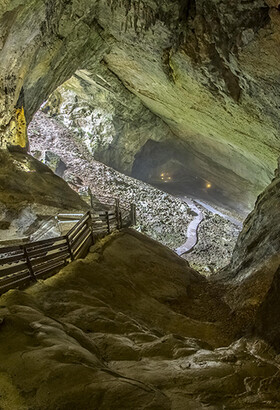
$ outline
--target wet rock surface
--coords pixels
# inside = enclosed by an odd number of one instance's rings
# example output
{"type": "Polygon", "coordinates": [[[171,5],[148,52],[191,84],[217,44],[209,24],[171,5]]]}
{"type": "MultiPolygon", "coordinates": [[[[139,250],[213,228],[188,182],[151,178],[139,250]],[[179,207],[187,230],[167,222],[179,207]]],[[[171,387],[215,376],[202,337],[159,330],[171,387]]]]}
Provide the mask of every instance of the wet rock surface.
{"type": "Polygon", "coordinates": [[[224,292],[222,286],[211,293],[208,282],[187,266],[186,262],[164,247],[135,232],[129,231],[118,235],[93,248],[86,259],[77,261],[65,268],[56,276],[34,286],[27,291],[12,291],[1,297],[0,354],[0,379],[1,387],[0,406],[4,409],[64,409],[68,408],[107,409],[205,409],[258,409],[279,408],[279,358],[270,346],[260,339],[248,337],[235,341],[233,333],[238,329],[231,320],[231,327],[227,321],[229,309],[222,299],[224,292]],[[204,294],[197,305],[198,293],[204,294]]]}

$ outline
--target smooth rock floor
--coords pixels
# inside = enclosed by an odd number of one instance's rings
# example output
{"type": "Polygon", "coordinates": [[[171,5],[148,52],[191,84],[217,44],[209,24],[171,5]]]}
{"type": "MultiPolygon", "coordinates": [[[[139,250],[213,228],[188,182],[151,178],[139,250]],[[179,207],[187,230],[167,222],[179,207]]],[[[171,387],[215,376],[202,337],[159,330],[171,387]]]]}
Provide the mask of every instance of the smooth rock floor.
{"type": "Polygon", "coordinates": [[[237,340],[235,334],[238,329],[230,316],[230,310],[223,300],[223,287],[211,287],[206,279],[188,267],[185,261],[163,246],[138,233],[129,230],[106,239],[95,247],[84,260],[79,260],[67,266],[59,274],[24,291],[11,291],[1,297],[0,322],[0,408],[4,410],[66,410],[75,409],[100,410],[172,409],[176,410],[219,409],[279,409],[280,397],[279,357],[263,340],[244,338],[237,340]]]}

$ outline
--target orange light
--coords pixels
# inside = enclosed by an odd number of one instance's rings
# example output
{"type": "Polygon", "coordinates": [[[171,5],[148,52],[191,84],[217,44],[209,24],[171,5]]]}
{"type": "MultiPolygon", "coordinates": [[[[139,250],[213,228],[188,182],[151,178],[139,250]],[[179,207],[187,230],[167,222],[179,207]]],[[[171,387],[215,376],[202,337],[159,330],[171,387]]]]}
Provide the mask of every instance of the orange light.
{"type": "Polygon", "coordinates": [[[161,177],[164,177],[164,173],[163,174],[162,172],[161,177]]]}
{"type": "Polygon", "coordinates": [[[212,184],[211,186],[211,183],[207,183],[206,186],[206,188],[209,188],[207,189],[211,188],[212,184]]]}

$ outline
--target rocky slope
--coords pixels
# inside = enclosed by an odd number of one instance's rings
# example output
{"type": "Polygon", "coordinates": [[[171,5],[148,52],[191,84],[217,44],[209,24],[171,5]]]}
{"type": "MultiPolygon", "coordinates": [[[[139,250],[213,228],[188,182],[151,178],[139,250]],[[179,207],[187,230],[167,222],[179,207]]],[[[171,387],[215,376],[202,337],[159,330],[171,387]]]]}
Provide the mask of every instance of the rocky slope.
{"type": "Polygon", "coordinates": [[[209,276],[218,271],[230,262],[237,238],[241,228],[232,223],[230,223],[219,215],[212,214],[203,208],[200,208],[204,216],[204,220],[200,224],[198,228],[198,242],[191,252],[184,255],[182,255],[190,264],[196,270],[209,276]]]}
{"type": "Polygon", "coordinates": [[[164,247],[132,231],[128,231],[111,238],[93,249],[86,259],[77,261],[65,268],[56,276],[38,284],[26,291],[12,291],[1,297],[0,354],[0,381],[1,385],[0,406],[4,409],[67,409],[71,408],[102,409],[205,409],[258,409],[279,408],[279,358],[269,346],[260,339],[244,338],[233,342],[237,328],[232,319],[228,319],[229,307],[222,301],[223,287],[210,287],[208,282],[188,267],[187,263],[164,247]],[[202,292],[204,298],[197,299],[202,292]]]}
{"type": "MultiPolygon", "coordinates": [[[[155,175],[172,160],[171,170],[175,173],[195,173],[201,181],[210,179],[225,195],[237,199],[245,209],[251,208],[255,197],[270,181],[279,151],[279,56],[277,51],[279,44],[279,13],[277,1],[251,0],[247,2],[238,0],[230,4],[222,0],[191,0],[187,2],[166,0],[159,2],[152,0],[130,0],[119,2],[112,0],[71,1],[57,0],[51,3],[41,0],[8,0],[0,5],[0,36],[1,58],[0,73],[1,83],[0,104],[1,146],[16,145],[24,147],[26,135],[24,127],[23,106],[28,123],[41,104],[55,89],[78,70],[87,70],[92,75],[100,63],[116,76],[123,86],[141,100],[144,105],[167,124],[173,133],[171,141],[165,139],[157,144],[159,136],[147,141],[141,139],[142,148],[136,147],[140,160],[135,163],[135,170],[139,175],[149,164],[155,175]],[[162,152],[154,165],[157,150],[162,152]]],[[[113,163],[122,163],[121,157],[113,163]]],[[[159,129],[164,125],[159,122],[159,129]]]]}
{"type": "Polygon", "coordinates": [[[133,203],[137,204],[137,220],[138,228],[143,232],[173,248],[185,240],[188,224],[192,217],[188,211],[188,206],[182,201],[173,197],[146,184],[128,177],[94,160],[91,155],[84,147],[67,128],[63,127],[54,120],[49,118],[44,113],[38,113],[29,127],[31,153],[51,165],[46,157],[52,153],[64,164],[63,178],[71,184],[74,189],[89,187],[94,196],[104,202],[119,197],[121,206],[133,203]]]}
{"type": "Polygon", "coordinates": [[[38,229],[44,221],[47,221],[59,213],[77,211],[82,212],[88,209],[87,205],[79,196],[76,192],[71,189],[67,183],[57,176],[46,166],[29,155],[18,153],[10,153],[0,150],[0,239],[1,243],[22,239],[26,239],[38,229]]]}
{"type": "MultiPolygon", "coordinates": [[[[39,111],[28,127],[31,153],[43,161],[67,181],[76,189],[89,186],[94,196],[106,203],[106,197],[120,198],[120,203],[132,202],[137,204],[137,229],[173,249],[181,245],[186,241],[189,224],[195,216],[184,199],[177,198],[142,182],[126,176],[94,160],[91,154],[76,133],[72,133],[54,119],[39,111]]],[[[205,272],[204,267],[208,264],[215,270],[229,263],[231,254],[235,244],[237,234],[240,229],[233,224],[221,218],[216,217],[204,208],[199,206],[204,216],[205,220],[199,232],[199,245],[192,253],[187,255],[187,259],[201,272],[205,272]]]]}
{"type": "Polygon", "coordinates": [[[171,139],[173,135],[168,127],[156,116],[142,104],[140,100],[128,91],[116,77],[104,65],[100,65],[94,72],[80,71],[56,90],[50,97],[43,107],[44,112],[55,118],[76,135],[78,140],[84,145],[95,159],[108,165],[126,174],[131,175],[135,155],[148,140],[158,141],[171,139]]]}
{"type": "Polygon", "coordinates": [[[277,347],[279,346],[279,308],[279,277],[280,255],[279,227],[280,225],[280,177],[279,167],[272,182],[258,198],[254,210],[247,218],[244,223],[244,227],[237,241],[230,264],[218,274],[217,278],[230,284],[230,288],[226,295],[226,300],[234,311],[240,312],[244,315],[255,330],[259,334],[266,338],[277,347]],[[252,321],[254,314],[258,318],[256,322],[252,321]]]}

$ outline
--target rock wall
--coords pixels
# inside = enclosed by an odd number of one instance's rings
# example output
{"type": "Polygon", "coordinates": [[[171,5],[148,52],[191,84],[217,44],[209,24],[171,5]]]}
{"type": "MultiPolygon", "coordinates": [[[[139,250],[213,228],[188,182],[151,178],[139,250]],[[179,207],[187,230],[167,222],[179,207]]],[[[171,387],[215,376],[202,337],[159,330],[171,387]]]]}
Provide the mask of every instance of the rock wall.
{"type": "Polygon", "coordinates": [[[147,108],[166,122],[175,135],[171,140],[180,141],[181,150],[198,160],[197,173],[201,175],[210,170],[213,183],[225,187],[228,180],[228,191],[232,196],[231,186],[239,186],[241,191],[250,193],[247,207],[252,205],[252,197],[261,191],[270,180],[279,151],[279,56],[277,51],[279,46],[279,11],[274,1],[252,0],[245,3],[239,0],[231,4],[220,0],[201,0],[184,2],[167,0],[160,2],[139,0],[118,2],[109,0],[74,1],[10,0],[1,5],[0,14],[1,27],[0,104],[1,147],[17,143],[15,136],[15,109],[24,107],[27,123],[45,99],[78,69],[86,69],[93,74],[100,61],[108,67],[131,93],[138,97],[147,108]]]}
{"type": "Polygon", "coordinates": [[[128,91],[117,78],[102,64],[93,72],[79,71],[53,93],[43,107],[44,112],[60,121],[77,136],[77,140],[86,147],[95,159],[113,167],[118,170],[127,174],[131,174],[135,154],[140,151],[147,140],[159,141],[164,140],[172,140],[173,135],[167,125],[143,105],[140,100],[128,91]]]}
{"type": "Polygon", "coordinates": [[[221,272],[218,275],[219,280],[225,281],[231,285],[226,295],[226,300],[234,311],[246,318],[247,322],[255,332],[265,338],[271,343],[279,349],[279,290],[280,244],[279,237],[280,215],[280,174],[278,169],[275,174],[275,177],[271,183],[257,199],[254,209],[245,221],[243,229],[239,236],[236,246],[233,252],[231,263],[221,272]]]}
{"type": "Polygon", "coordinates": [[[58,85],[70,77],[75,70],[87,61],[100,61],[100,52],[107,47],[99,34],[100,29],[96,23],[94,9],[97,2],[78,1],[70,2],[56,0],[50,3],[42,0],[18,0],[1,2],[0,11],[0,52],[1,56],[0,71],[0,97],[1,129],[0,144],[3,148],[8,144],[14,144],[14,128],[15,108],[24,106],[27,123],[34,113],[49,94],[56,89],[58,85]]]}
{"type": "Polygon", "coordinates": [[[270,266],[270,261],[273,265],[273,257],[280,252],[279,230],[280,222],[280,178],[279,174],[266,189],[257,199],[254,209],[246,219],[244,223],[243,229],[239,237],[233,254],[232,261],[230,266],[231,276],[237,280],[242,281],[249,277],[258,269],[263,269],[270,266]]]}
{"type": "MultiPolygon", "coordinates": [[[[194,156],[207,158],[206,168],[212,169],[211,161],[245,179],[242,185],[243,190],[252,191],[249,182],[253,183],[255,194],[270,181],[279,149],[279,128],[275,121],[276,112],[278,67],[276,52],[278,41],[278,10],[269,8],[263,1],[235,2],[229,5],[226,1],[209,1],[189,2],[185,9],[176,8],[179,3],[163,4],[161,14],[164,25],[158,20],[148,31],[141,29],[141,17],[135,19],[141,44],[136,48],[133,41],[135,37],[133,20],[138,8],[128,7],[127,19],[128,25],[126,33],[118,32],[123,14],[116,8],[114,17],[108,19],[101,15],[100,19],[102,26],[118,39],[119,43],[104,58],[108,65],[123,81],[125,85],[143,101],[145,105],[162,118],[181,139],[194,156]]],[[[143,6],[141,16],[153,12],[143,6]]],[[[233,177],[229,183],[237,182],[237,177],[233,177]]],[[[219,182],[217,177],[213,176],[213,182],[219,182]]]]}
{"type": "MultiPolygon", "coordinates": [[[[46,222],[53,218],[56,214],[74,210],[82,212],[86,211],[88,207],[86,203],[82,201],[77,193],[71,189],[67,183],[53,173],[49,168],[30,156],[23,153],[9,153],[0,149],[0,240],[3,245],[4,241],[8,244],[13,241],[28,240],[31,234],[40,228],[42,223],[46,222]]],[[[54,236],[60,235],[58,231],[54,236]]]]}

